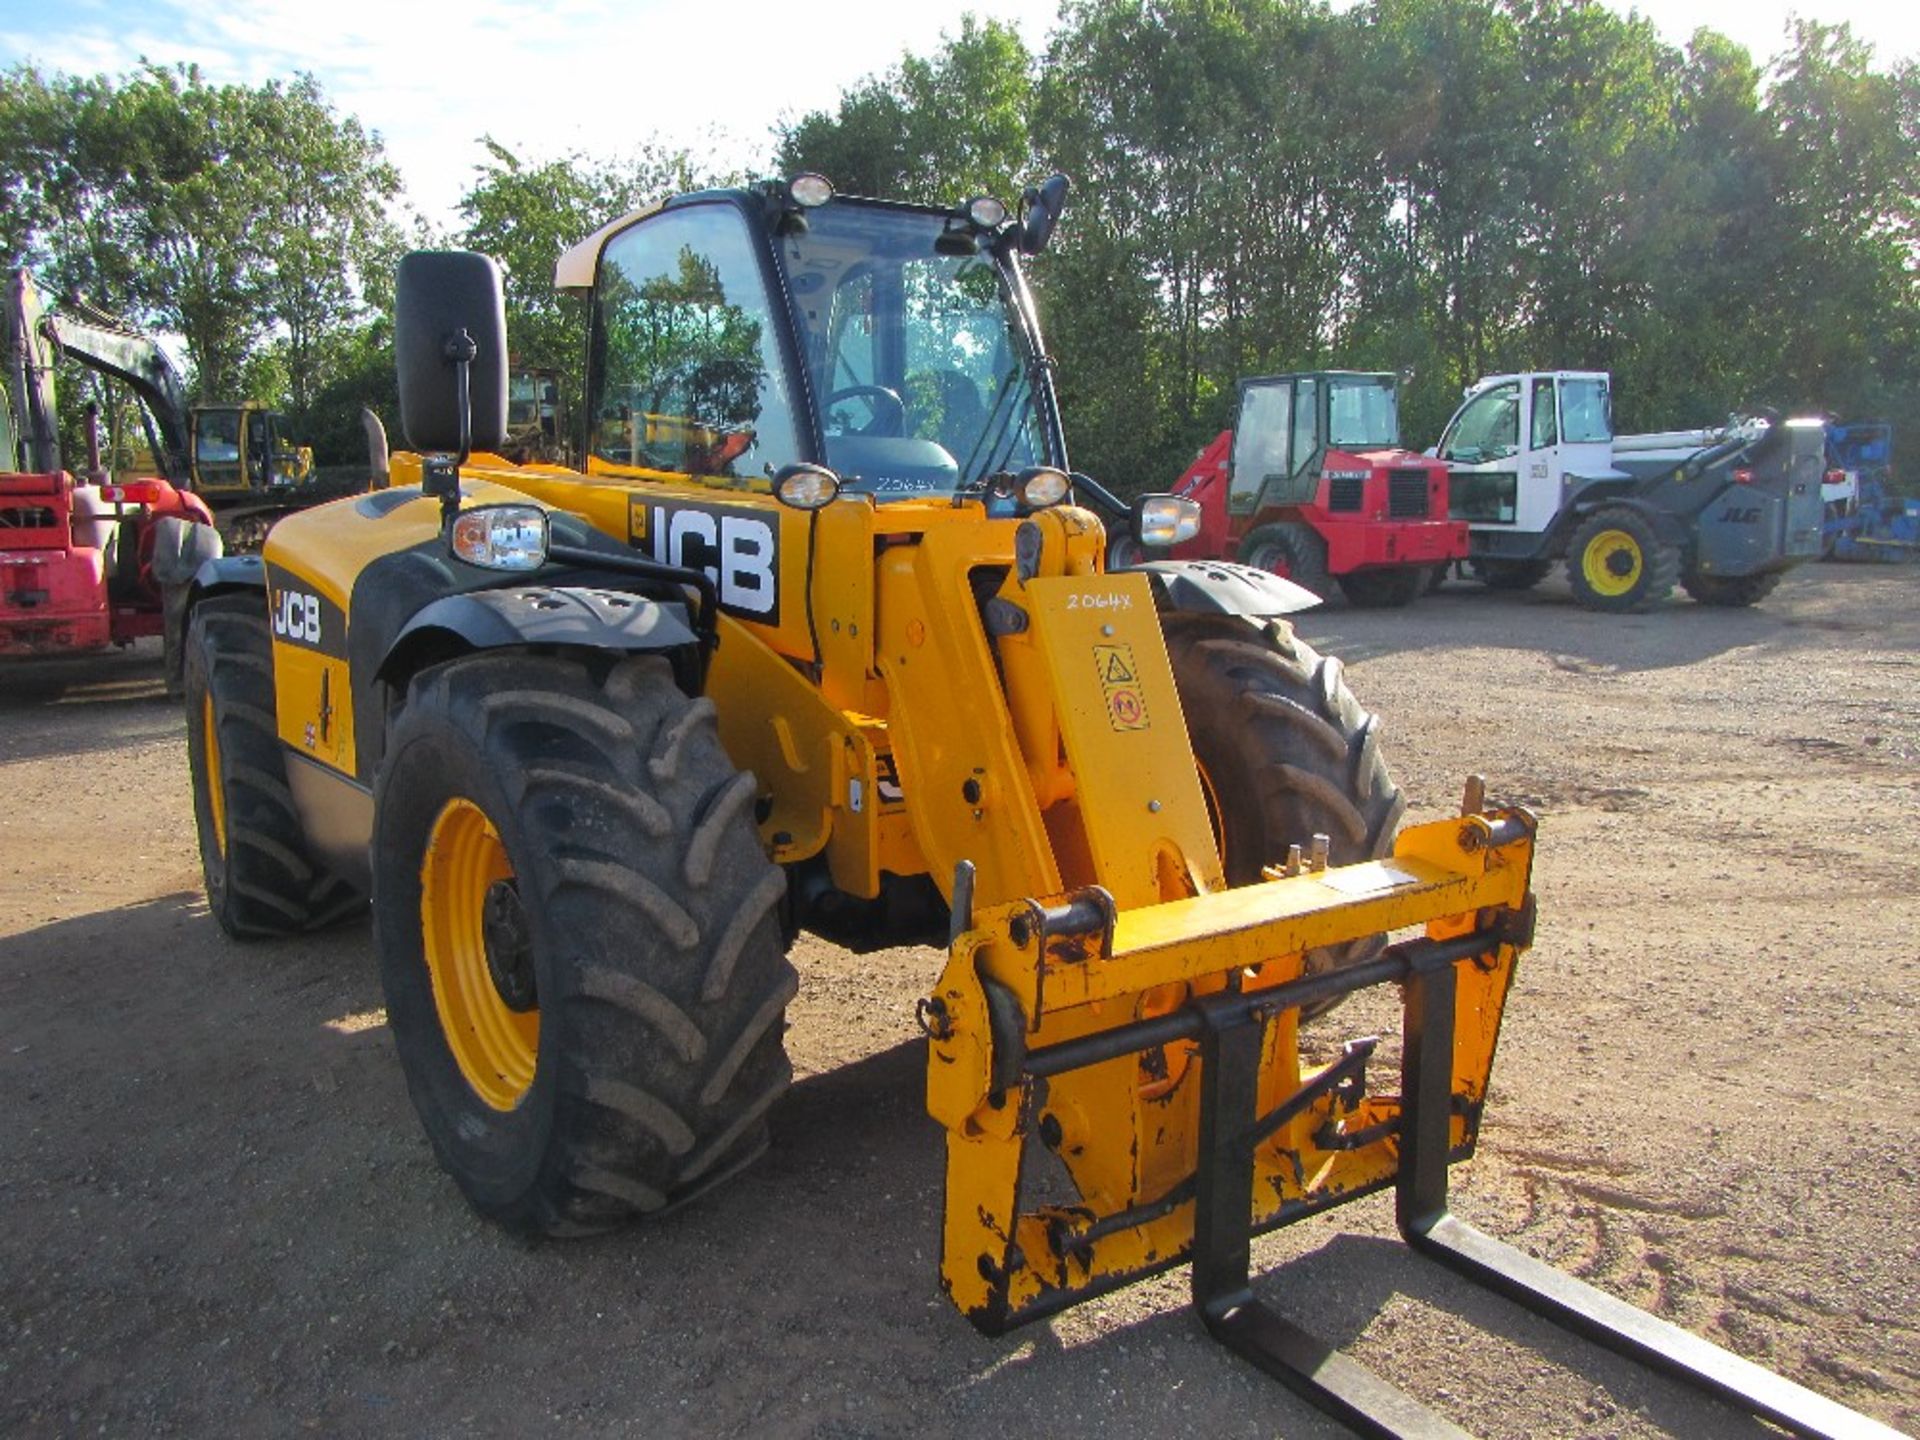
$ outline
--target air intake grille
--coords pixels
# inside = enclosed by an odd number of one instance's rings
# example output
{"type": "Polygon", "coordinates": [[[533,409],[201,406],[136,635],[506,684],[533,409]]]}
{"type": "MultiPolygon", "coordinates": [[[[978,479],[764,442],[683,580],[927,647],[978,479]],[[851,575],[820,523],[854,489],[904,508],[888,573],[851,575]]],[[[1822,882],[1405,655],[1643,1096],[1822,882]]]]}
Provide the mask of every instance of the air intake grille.
{"type": "Polygon", "coordinates": [[[1342,477],[1329,480],[1329,494],[1328,509],[1333,512],[1359,512],[1363,505],[1364,478],[1342,477]]]}
{"type": "Polygon", "coordinates": [[[1392,470],[1389,477],[1389,515],[1393,518],[1426,518],[1429,514],[1429,493],[1427,472],[1422,469],[1392,470]]]}

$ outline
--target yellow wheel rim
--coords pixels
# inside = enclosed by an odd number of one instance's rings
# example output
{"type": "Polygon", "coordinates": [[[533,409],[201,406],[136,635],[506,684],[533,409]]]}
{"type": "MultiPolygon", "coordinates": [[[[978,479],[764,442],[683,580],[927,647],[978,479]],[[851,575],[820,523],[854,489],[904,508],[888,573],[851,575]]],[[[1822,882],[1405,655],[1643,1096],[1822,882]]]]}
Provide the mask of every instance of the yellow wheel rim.
{"type": "Polygon", "coordinates": [[[1623,530],[1610,529],[1593,536],[1582,553],[1582,572],[1588,587],[1597,594],[1614,598],[1630,593],[1640,580],[1643,564],[1641,549],[1635,537],[1623,530]]]}
{"type": "Polygon", "coordinates": [[[496,984],[488,962],[484,922],[488,892],[498,883],[515,877],[499,834],[480,807],[458,796],[447,803],[433,824],[421,868],[421,917],[425,954],[442,1033],[460,1072],[478,1096],[493,1109],[511,1111],[532,1084],[537,1060],[539,1011],[510,1009],[496,984]]]}
{"type": "Polygon", "coordinates": [[[208,809],[218,855],[223,858],[227,851],[227,821],[222,764],[212,695],[203,696],[202,718],[203,730],[203,763],[208,799],[208,809]]]}

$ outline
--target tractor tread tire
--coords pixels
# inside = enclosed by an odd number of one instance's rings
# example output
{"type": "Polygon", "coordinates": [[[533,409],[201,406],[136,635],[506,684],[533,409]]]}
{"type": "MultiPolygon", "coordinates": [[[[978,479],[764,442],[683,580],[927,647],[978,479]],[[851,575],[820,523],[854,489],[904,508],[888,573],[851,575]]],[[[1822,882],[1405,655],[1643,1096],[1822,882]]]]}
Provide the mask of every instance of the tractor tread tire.
{"type": "Polygon", "coordinates": [[[1783,572],[1776,571],[1763,574],[1731,577],[1684,574],[1681,583],[1688,595],[1699,604],[1717,607],[1747,607],[1756,604],[1774,591],[1784,577],[1783,572]]]}
{"type": "Polygon", "coordinates": [[[1328,570],[1328,551],[1324,538],[1309,525],[1298,521],[1280,521],[1256,527],[1245,536],[1238,549],[1238,562],[1284,576],[1324,600],[1331,596],[1335,584],[1328,570]]]}
{"type": "Polygon", "coordinates": [[[1588,609],[1618,613],[1642,613],[1666,601],[1681,578],[1682,557],[1679,548],[1660,541],[1651,523],[1639,511],[1621,506],[1606,506],[1589,515],[1574,530],[1569,541],[1565,564],[1574,599],[1588,609]],[[1618,595],[1607,595],[1594,590],[1586,580],[1582,556],[1590,543],[1606,530],[1621,530],[1632,537],[1641,555],[1641,576],[1633,587],[1618,595]]]}
{"type": "Polygon", "coordinates": [[[436,1155],[476,1210],[518,1233],[549,1236],[592,1235],[678,1205],[765,1150],[766,1112],[791,1083],[783,1017],[798,985],[780,924],[786,877],[764,854],[753,815],[754,784],[721,749],[712,702],[683,695],[662,657],[635,657],[607,666],[516,652],[472,655],[431,668],[413,681],[376,783],[374,919],[391,1024],[411,1094],[436,1155]],[[457,796],[478,805],[498,830],[527,912],[540,1016],[533,1080],[508,1111],[490,1107],[465,1080],[444,1036],[425,958],[421,921],[423,847],[442,806],[457,796]]]}
{"type": "Polygon", "coordinates": [[[1338,576],[1337,581],[1349,604],[1356,608],[1401,608],[1409,605],[1426,590],[1430,576],[1427,568],[1419,565],[1355,571],[1338,576]]]}
{"type": "MultiPolygon", "coordinates": [[[[1329,835],[1331,863],[1342,865],[1389,855],[1406,805],[1380,752],[1378,720],[1355,699],[1338,658],[1318,655],[1283,620],[1258,624],[1221,616],[1171,615],[1164,621],[1167,645],[1196,757],[1221,810],[1226,878],[1230,887],[1256,883],[1264,867],[1284,860],[1290,843],[1310,848],[1314,833],[1329,835]]],[[[1317,972],[1358,963],[1381,952],[1383,935],[1308,953],[1307,970],[1317,972]]],[[[1338,1001],[1303,1009],[1303,1020],[1324,1013],[1338,1001]]]]}
{"type": "Polygon", "coordinates": [[[244,940],[295,934],[327,926],[360,911],[364,902],[348,884],[324,870],[311,856],[286,777],[286,765],[275,719],[271,643],[264,603],[257,595],[215,595],[193,609],[183,664],[193,800],[209,909],[226,934],[244,940]],[[210,777],[204,706],[211,699],[220,773],[210,777]],[[224,801],[226,843],[223,851],[213,819],[210,785],[219,783],[224,801]]]}
{"type": "Polygon", "coordinates": [[[1553,564],[1552,560],[1517,560],[1482,557],[1468,560],[1468,566],[1475,578],[1489,589],[1516,592],[1530,590],[1546,579],[1551,572],[1553,564]]]}

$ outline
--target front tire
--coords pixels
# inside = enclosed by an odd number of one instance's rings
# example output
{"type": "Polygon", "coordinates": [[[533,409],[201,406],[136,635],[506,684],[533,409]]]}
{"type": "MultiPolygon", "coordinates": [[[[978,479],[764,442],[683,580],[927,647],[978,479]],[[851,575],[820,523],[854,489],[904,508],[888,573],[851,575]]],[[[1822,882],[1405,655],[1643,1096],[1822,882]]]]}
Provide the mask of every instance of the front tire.
{"type": "Polygon", "coordinates": [[[242,940],[300,933],[337,921],[359,910],[363,902],[347,884],[324,871],[310,854],[288,784],[285,761],[276,726],[271,644],[263,594],[215,595],[194,607],[185,647],[183,676],[194,809],[209,909],[225,933],[242,940]]]}
{"type": "Polygon", "coordinates": [[[569,659],[494,652],[448,662],[414,680],[376,784],[374,919],[391,1026],[413,1100],[436,1154],[476,1210],[518,1232],[555,1235],[594,1233],[675,1204],[745,1165],[765,1148],[766,1112],[792,1080],[783,1042],[785,1006],[798,988],[778,922],[786,878],[762,850],[754,821],[755,781],[732,766],[718,740],[713,703],[681,694],[664,659],[642,656],[599,671],[569,659]]]}
{"type": "Polygon", "coordinates": [[[1475,578],[1490,589],[1504,591],[1525,591],[1534,588],[1552,571],[1551,560],[1518,560],[1477,557],[1468,561],[1468,566],[1475,578]]]}
{"type": "Polygon", "coordinates": [[[1238,554],[1239,562],[1290,579],[1324,600],[1332,594],[1333,583],[1328,570],[1328,551],[1324,538],[1309,525],[1298,521],[1273,523],[1255,528],[1242,541],[1238,554]]]}
{"type": "Polygon", "coordinates": [[[1648,517],[1636,510],[1619,505],[1597,510],[1576,528],[1570,540],[1567,558],[1568,577],[1575,598],[1587,608],[1613,612],[1641,612],[1666,599],[1680,576],[1680,557],[1678,549],[1661,541],[1648,517]]]}
{"type": "Polygon", "coordinates": [[[1349,604],[1357,608],[1403,608],[1411,603],[1428,588],[1429,572],[1425,567],[1400,567],[1396,568],[1353,571],[1338,577],[1338,583],[1349,604]]]}
{"type": "MultiPolygon", "coordinates": [[[[1229,886],[1259,882],[1264,866],[1284,861],[1290,843],[1308,849],[1316,832],[1329,836],[1331,862],[1340,865],[1389,855],[1406,804],[1381,755],[1378,720],[1351,694],[1339,659],[1320,656],[1280,620],[1260,626],[1214,616],[1172,615],[1165,618],[1165,637],[1229,886]]],[[[1305,970],[1315,973],[1365,961],[1384,948],[1383,935],[1309,952],[1305,970]]],[[[1324,1013],[1338,1001],[1302,1009],[1303,1020],[1324,1013]]]]}
{"type": "Polygon", "coordinates": [[[1688,574],[1682,577],[1682,585],[1690,597],[1700,604],[1718,607],[1746,607],[1754,605],[1773,592],[1783,577],[1782,571],[1734,577],[1723,577],[1688,574]]]}

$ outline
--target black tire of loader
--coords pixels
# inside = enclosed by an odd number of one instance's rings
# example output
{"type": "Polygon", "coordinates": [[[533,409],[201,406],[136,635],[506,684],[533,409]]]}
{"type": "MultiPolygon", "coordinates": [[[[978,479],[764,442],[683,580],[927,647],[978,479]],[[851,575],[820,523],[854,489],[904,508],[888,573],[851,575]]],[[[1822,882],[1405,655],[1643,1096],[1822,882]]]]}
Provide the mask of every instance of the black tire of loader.
{"type": "Polygon", "coordinates": [[[1681,584],[1690,597],[1700,604],[1718,607],[1745,607],[1754,605],[1774,591],[1783,577],[1782,571],[1772,573],[1734,577],[1706,576],[1691,573],[1683,575],[1681,584]]]}
{"type": "MultiPolygon", "coordinates": [[[[1388,855],[1406,805],[1380,751],[1378,718],[1363,708],[1348,688],[1340,660],[1319,655],[1280,620],[1259,625],[1221,617],[1174,615],[1165,619],[1166,640],[1191,738],[1224,839],[1226,878],[1233,887],[1258,882],[1263,866],[1283,861],[1291,842],[1308,849],[1315,833],[1329,835],[1331,861],[1339,865],[1388,855]]],[[[1314,973],[1365,961],[1384,948],[1385,936],[1375,936],[1308,953],[1305,968],[1314,973]]],[[[1336,1001],[1302,1009],[1303,1021],[1334,1009],[1336,1001]]]]}
{"type": "Polygon", "coordinates": [[[1354,571],[1338,576],[1337,581],[1349,604],[1355,608],[1400,608],[1409,605],[1428,588],[1429,572],[1426,567],[1404,566],[1395,568],[1354,571]]]}
{"type": "Polygon", "coordinates": [[[415,678],[376,784],[374,920],[390,1023],[414,1103],[436,1154],[476,1211],[522,1234],[595,1234],[686,1199],[738,1170],[765,1150],[766,1112],[792,1081],[783,1041],[785,1007],[798,988],[778,919],[786,877],[764,854],[754,822],[755,781],[732,766],[718,740],[713,702],[682,695],[662,658],[625,659],[600,674],[565,658],[492,653],[452,661],[415,678]],[[426,964],[421,922],[422,852],[440,809],[456,796],[478,805],[498,831],[526,907],[540,1020],[533,1080],[511,1110],[493,1109],[467,1083],[445,1040],[426,964]]]}
{"type": "Polygon", "coordinates": [[[1283,522],[1261,525],[1248,533],[1241,542],[1238,551],[1239,562],[1289,579],[1324,600],[1333,595],[1334,583],[1328,569],[1328,551],[1325,539],[1304,522],[1283,522]]]}
{"type": "Polygon", "coordinates": [[[1682,562],[1679,548],[1662,541],[1652,522],[1642,512],[1622,506],[1611,506],[1595,511],[1577,526],[1569,541],[1565,562],[1570,588],[1576,601],[1590,610],[1617,613],[1641,613],[1665,602],[1680,579],[1682,562]],[[1619,532],[1630,539],[1642,571],[1630,589],[1614,594],[1596,589],[1586,574],[1587,550],[1608,532],[1619,532]]]}
{"type": "Polygon", "coordinates": [[[276,727],[271,648],[264,596],[246,594],[209,597],[193,609],[186,645],[183,676],[193,800],[209,909],[226,934],[242,940],[298,933],[331,924],[365,908],[349,885],[324,871],[310,855],[287,782],[285,761],[276,727]],[[217,785],[224,801],[225,845],[221,844],[214,821],[212,788],[217,785]],[[206,716],[210,700],[219,765],[215,775],[207,741],[206,716]]]}
{"type": "Polygon", "coordinates": [[[1468,561],[1468,566],[1474,577],[1490,589],[1504,591],[1525,591],[1534,588],[1551,573],[1553,562],[1549,560],[1518,560],[1477,557],[1468,561]]]}

